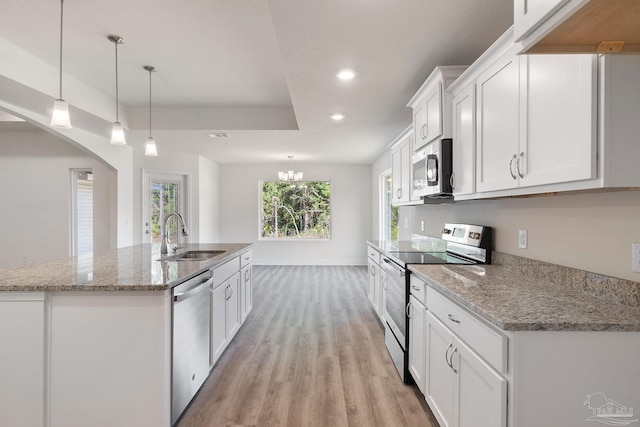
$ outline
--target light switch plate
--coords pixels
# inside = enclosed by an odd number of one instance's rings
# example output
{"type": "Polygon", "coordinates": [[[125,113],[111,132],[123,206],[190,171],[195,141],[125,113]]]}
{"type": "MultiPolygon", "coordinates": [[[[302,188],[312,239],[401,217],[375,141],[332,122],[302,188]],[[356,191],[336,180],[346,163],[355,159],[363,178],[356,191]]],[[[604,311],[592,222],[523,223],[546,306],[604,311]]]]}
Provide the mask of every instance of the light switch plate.
{"type": "Polygon", "coordinates": [[[526,249],[527,247],[527,230],[520,229],[519,231],[518,240],[518,247],[522,249],[526,249]]]}
{"type": "Polygon", "coordinates": [[[640,273],[640,243],[632,243],[632,271],[638,273],[640,273]]]}
{"type": "Polygon", "coordinates": [[[425,229],[424,226],[424,221],[421,221],[421,231],[425,232],[424,231],[425,229]]]}

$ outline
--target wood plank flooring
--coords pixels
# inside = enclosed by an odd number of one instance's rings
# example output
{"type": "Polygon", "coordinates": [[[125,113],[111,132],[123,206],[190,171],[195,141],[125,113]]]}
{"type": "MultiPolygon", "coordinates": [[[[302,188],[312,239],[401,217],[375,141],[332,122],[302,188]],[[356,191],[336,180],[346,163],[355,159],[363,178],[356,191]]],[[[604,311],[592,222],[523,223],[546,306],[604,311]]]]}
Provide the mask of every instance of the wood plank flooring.
{"type": "Polygon", "coordinates": [[[253,266],[254,298],[252,312],[179,422],[179,427],[232,426],[390,426],[411,426],[438,427],[417,387],[403,385],[384,346],[384,333],[366,297],[367,268],[351,266],[253,266]]]}

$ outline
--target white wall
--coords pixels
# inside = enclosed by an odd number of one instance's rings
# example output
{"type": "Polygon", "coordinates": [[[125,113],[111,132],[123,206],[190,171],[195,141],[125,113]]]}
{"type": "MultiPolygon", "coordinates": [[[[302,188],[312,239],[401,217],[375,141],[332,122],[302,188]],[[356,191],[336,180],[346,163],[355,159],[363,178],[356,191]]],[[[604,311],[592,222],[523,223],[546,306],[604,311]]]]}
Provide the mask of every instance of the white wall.
{"type": "Polygon", "coordinates": [[[294,169],[303,171],[305,180],[314,181],[331,180],[332,240],[322,241],[258,241],[258,181],[263,180],[277,180],[277,171],[287,169],[287,164],[224,164],[219,166],[220,180],[220,242],[233,242],[256,243],[253,252],[255,264],[314,264],[335,265],[366,264],[366,244],[371,228],[371,165],[332,164],[296,164],[294,169]]]}
{"type": "Polygon", "coordinates": [[[631,242],[640,242],[640,190],[582,194],[561,194],[521,198],[457,202],[451,205],[428,205],[400,208],[400,239],[409,239],[412,233],[439,236],[443,222],[456,222],[475,223],[494,227],[494,249],[498,251],[634,281],[640,281],[640,274],[631,271],[631,242]],[[518,229],[528,229],[528,249],[518,249],[518,229]],[[425,221],[425,233],[420,232],[420,221],[425,221]],[[409,228],[403,228],[404,219],[409,219],[409,228]]]}
{"type": "Polygon", "coordinates": [[[71,168],[91,168],[94,173],[94,250],[99,251],[115,247],[117,214],[116,192],[117,178],[115,171],[72,145],[44,131],[32,129],[28,130],[0,130],[0,180],[3,184],[1,195],[0,223],[2,227],[0,238],[0,268],[66,257],[70,251],[71,168]]]}

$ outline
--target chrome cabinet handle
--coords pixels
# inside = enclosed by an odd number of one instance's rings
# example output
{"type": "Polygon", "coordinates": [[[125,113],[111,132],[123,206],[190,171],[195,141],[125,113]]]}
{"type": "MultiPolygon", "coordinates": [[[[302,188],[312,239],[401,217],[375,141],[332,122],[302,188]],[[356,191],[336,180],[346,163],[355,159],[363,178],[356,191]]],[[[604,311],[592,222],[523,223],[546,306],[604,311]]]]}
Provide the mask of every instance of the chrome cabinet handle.
{"type": "Polygon", "coordinates": [[[520,169],[520,159],[523,158],[524,154],[524,152],[522,152],[517,156],[516,165],[516,169],[518,174],[520,178],[524,178],[524,176],[520,169]]]}
{"type": "Polygon", "coordinates": [[[402,196],[402,190],[400,187],[397,191],[397,197],[399,200],[402,196]]]}
{"type": "Polygon", "coordinates": [[[411,304],[411,302],[409,302],[406,307],[405,310],[406,316],[409,318],[411,318],[410,310],[411,304]]]}
{"type": "Polygon", "coordinates": [[[410,287],[414,290],[418,291],[422,291],[421,290],[420,288],[416,286],[415,286],[410,287]]]}
{"type": "Polygon", "coordinates": [[[513,161],[517,159],[517,155],[515,154],[514,154],[510,161],[509,166],[510,173],[513,179],[514,180],[518,179],[517,178],[516,174],[513,173],[513,161]]]}
{"type": "Polygon", "coordinates": [[[425,135],[424,131],[426,127],[426,124],[424,124],[420,129],[420,135],[423,140],[426,139],[426,133],[425,135]]]}
{"type": "Polygon", "coordinates": [[[450,357],[450,361],[449,365],[454,372],[455,373],[457,374],[458,372],[453,366],[453,357],[454,355],[457,351],[457,347],[454,347],[452,352],[451,353],[450,357]]]}
{"type": "Polygon", "coordinates": [[[448,354],[450,349],[453,347],[453,343],[450,343],[445,352],[445,361],[448,366],[453,369],[452,365],[449,362],[449,358],[448,354]]]}
{"type": "Polygon", "coordinates": [[[451,322],[458,323],[459,325],[460,321],[456,319],[451,315],[453,314],[448,314],[448,320],[453,321],[451,322]]]}
{"type": "Polygon", "coordinates": [[[455,175],[455,172],[453,172],[450,177],[449,182],[452,189],[456,188],[455,187],[455,183],[454,179],[455,175]]]}

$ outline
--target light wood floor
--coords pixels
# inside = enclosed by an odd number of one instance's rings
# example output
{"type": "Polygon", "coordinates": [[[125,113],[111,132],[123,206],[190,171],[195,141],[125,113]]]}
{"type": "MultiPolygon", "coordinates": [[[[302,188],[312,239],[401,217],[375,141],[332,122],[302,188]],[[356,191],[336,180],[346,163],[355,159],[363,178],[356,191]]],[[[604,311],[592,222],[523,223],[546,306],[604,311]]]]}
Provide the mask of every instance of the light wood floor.
{"type": "Polygon", "coordinates": [[[224,426],[391,426],[410,426],[438,427],[417,387],[403,385],[384,346],[384,334],[366,297],[367,267],[340,266],[254,266],[253,274],[254,292],[253,311],[224,354],[179,423],[179,427],[224,426]]]}

